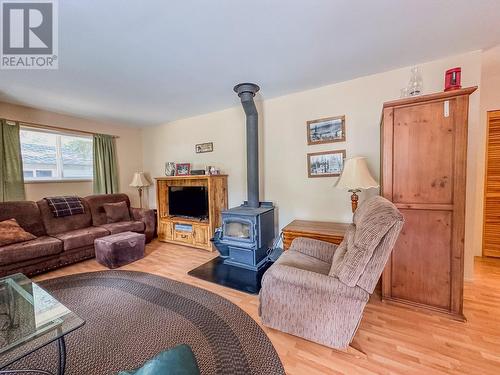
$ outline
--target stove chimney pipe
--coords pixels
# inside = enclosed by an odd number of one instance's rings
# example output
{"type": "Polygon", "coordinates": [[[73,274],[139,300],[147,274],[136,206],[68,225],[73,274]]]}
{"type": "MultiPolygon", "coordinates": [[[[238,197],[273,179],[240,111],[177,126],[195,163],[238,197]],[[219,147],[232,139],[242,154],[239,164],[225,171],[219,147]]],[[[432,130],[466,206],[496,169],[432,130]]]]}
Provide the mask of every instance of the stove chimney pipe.
{"type": "Polygon", "coordinates": [[[260,206],[259,193],[259,172],[258,127],[258,113],[253,99],[255,95],[260,89],[258,85],[251,83],[241,83],[236,85],[233,90],[237,93],[241,100],[242,105],[246,115],[246,128],[247,158],[247,183],[248,207],[257,208],[260,206]]]}

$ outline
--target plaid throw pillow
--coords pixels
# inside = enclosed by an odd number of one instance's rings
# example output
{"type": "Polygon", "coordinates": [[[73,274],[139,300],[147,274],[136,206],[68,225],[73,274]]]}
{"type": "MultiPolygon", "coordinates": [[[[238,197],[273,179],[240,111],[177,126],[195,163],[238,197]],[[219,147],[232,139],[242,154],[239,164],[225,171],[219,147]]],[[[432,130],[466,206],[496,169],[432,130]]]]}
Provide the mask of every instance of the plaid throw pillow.
{"type": "Polygon", "coordinates": [[[48,197],[44,198],[47,202],[53,214],[53,216],[57,218],[60,217],[70,216],[78,214],[82,214],[85,212],[84,207],[80,198],[76,196],[60,196],[58,197],[48,197]]]}

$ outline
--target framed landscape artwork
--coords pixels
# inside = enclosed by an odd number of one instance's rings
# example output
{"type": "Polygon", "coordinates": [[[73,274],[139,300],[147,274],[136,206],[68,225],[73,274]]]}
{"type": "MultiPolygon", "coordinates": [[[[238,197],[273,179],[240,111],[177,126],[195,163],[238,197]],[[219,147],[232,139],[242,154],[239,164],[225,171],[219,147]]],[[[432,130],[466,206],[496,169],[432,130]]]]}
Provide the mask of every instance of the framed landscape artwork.
{"type": "Polygon", "coordinates": [[[345,133],[345,116],[339,116],[307,121],[307,141],[308,145],[320,144],[338,142],[343,142],[346,140],[345,133]]]}
{"type": "Polygon", "coordinates": [[[336,151],[331,151],[311,153],[307,153],[308,171],[308,178],[319,177],[331,177],[340,176],[343,169],[344,161],[346,154],[346,150],[334,150],[336,151]]]}

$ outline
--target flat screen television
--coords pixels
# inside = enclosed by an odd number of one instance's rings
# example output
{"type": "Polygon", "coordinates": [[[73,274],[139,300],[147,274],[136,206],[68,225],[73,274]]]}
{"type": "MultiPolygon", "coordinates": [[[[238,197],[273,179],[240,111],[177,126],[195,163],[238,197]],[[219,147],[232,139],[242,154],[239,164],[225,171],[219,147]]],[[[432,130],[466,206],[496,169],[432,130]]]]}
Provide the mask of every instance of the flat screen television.
{"type": "Polygon", "coordinates": [[[168,191],[169,211],[169,215],[176,216],[200,219],[204,219],[208,218],[208,194],[207,187],[189,186],[169,186],[168,191]]]}

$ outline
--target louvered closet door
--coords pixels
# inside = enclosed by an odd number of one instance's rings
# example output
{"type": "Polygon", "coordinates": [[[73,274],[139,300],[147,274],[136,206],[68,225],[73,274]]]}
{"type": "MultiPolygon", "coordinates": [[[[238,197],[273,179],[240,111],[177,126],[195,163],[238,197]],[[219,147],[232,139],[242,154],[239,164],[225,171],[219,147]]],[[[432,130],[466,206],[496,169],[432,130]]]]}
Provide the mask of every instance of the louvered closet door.
{"type": "Polygon", "coordinates": [[[483,256],[500,257],[500,111],[492,111],[488,113],[488,131],[486,168],[485,185],[484,214],[483,241],[483,256]]]}

